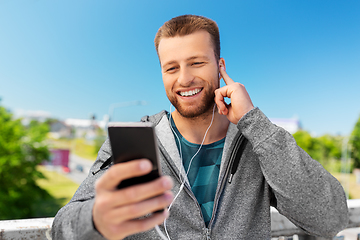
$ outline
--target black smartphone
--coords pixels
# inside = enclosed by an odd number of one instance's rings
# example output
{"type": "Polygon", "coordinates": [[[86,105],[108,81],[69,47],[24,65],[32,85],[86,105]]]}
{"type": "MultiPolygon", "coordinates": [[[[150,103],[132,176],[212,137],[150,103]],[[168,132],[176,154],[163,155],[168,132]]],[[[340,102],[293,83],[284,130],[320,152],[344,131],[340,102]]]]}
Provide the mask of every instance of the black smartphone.
{"type": "Polygon", "coordinates": [[[112,151],[113,160],[115,164],[143,158],[149,159],[152,163],[153,167],[152,171],[146,175],[124,180],[116,187],[119,189],[134,185],[151,181],[157,178],[161,175],[161,171],[159,161],[159,157],[155,131],[154,127],[152,123],[136,122],[110,122],[108,125],[108,134],[112,151]]]}

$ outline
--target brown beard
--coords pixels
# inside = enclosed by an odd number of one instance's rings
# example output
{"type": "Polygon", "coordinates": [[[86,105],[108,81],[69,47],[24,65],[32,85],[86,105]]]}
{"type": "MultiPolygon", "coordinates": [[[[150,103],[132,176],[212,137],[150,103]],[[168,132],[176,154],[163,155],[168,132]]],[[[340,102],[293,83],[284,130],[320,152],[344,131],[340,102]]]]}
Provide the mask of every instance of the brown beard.
{"type": "Polygon", "coordinates": [[[204,94],[204,98],[203,98],[201,103],[199,104],[197,108],[191,111],[185,108],[178,102],[176,97],[168,97],[173,106],[174,106],[182,117],[189,118],[195,118],[207,113],[211,112],[214,105],[215,92],[212,90],[208,91],[207,92],[204,87],[203,91],[205,91],[204,94]]]}

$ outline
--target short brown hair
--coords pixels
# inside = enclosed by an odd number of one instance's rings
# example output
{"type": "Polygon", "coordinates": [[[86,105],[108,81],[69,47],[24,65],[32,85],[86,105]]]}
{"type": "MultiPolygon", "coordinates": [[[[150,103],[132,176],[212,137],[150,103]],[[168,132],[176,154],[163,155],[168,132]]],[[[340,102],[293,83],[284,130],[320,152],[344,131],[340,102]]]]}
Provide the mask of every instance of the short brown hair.
{"type": "Polygon", "coordinates": [[[214,46],[214,53],[217,60],[220,59],[220,39],[219,30],[216,22],[208,18],[202,16],[192,15],[181,15],[170,20],[164,23],[159,29],[155,37],[154,41],[156,50],[158,55],[158,49],[161,38],[167,38],[179,36],[183,36],[191,34],[197,31],[203,30],[207,31],[210,35],[214,46]]]}

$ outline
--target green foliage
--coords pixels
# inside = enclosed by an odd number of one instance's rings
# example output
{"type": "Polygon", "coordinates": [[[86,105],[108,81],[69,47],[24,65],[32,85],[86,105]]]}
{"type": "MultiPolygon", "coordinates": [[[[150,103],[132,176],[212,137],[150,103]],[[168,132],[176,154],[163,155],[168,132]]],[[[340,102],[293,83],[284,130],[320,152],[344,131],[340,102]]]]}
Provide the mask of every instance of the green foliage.
{"type": "Polygon", "coordinates": [[[353,158],[354,162],[354,168],[360,168],[360,116],[351,134],[350,140],[351,152],[351,157],[353,158]]]}
{"type": "Polygon", "coordinates": [[[298,145],[310,155],[314,159],[320,162],[327,170],[332,171],[339,171],[341,166],[340,160],[341,158],[341,150],[342,138],[338,136],[324,135],[320,137],[312,137],[307,131],[302,130],[293,134],[294,137],[298,145]]]}
{"type": "Polygon", "coordinates": [[[301,130],[293,134],[294,137],[298,145],[305,151],[314,159],[318,160],[318,162],[321,158],[320,150],[320,146],[319,141],[315,138],[312,137],[307,131],[301,130]]]}
{"type": "Polygon", "coordinates": [[[335,159],[339,160],[342,158],[341,157],[342,137],[336,136],[327,135],[323,135],[323,136],[317,138],[320,145],[320,151],[322,159],[327,160],[331,159],[335,159]]]}
{"type": "MultiPolygon", "coordinates": [[[[342,153],[342,145],[343,137],[337,136],[326,135],[319,137],[313,137],[307,132],[302,130],[297,132],[293,135],[298,145],[306,151],[312,158],[317,160],[326,168],[330,168],[338,170],[341,166],[340,161],[342,153]]],[[[360,168],[360,118],[359,118],[351,134],[349,142],[351,150],[352,165],[351,168],[360,168]]]]}
{"type": "Polygon", "coordinates": [[[28,218],[33,216],[37,211],[36,203],[38,203],[44,199],[51,198],[50,195],[36,184],[36,180],[44,177],[40,172],[36,170],[36,166],[45,160],[49,159],[49,152],[47,147],[44,143],[48,129],[48,125],[36,122],[32,122],[26,127],[22,125],[20,120],[13,120],[11,114],[4,108],[0,105],[0,219],[9,219],[28,218]]]}

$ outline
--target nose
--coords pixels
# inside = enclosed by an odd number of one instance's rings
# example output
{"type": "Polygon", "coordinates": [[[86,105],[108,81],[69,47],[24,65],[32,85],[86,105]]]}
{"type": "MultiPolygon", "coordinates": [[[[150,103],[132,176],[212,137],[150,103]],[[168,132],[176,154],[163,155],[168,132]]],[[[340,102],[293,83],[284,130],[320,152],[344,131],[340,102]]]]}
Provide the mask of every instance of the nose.
{"type": "Polygon", "coordinates": [[[178,80],[177,80],[180,85],[184,87],[189,87],[193,81],[194,80],[194,76],[189,69],[185,68],[181,68],[183,69],[180,69],[178,80]]]}

